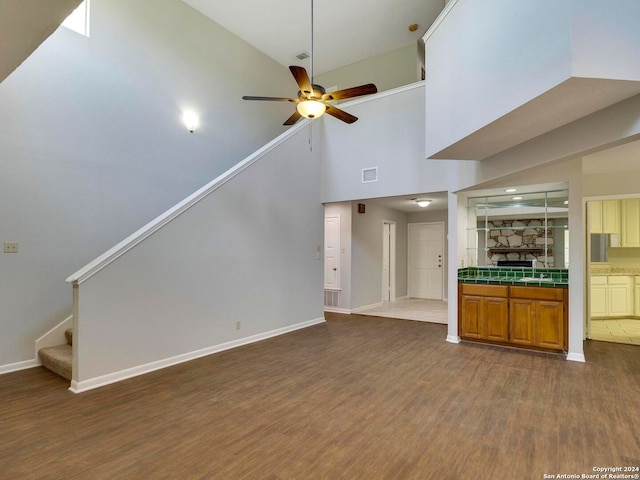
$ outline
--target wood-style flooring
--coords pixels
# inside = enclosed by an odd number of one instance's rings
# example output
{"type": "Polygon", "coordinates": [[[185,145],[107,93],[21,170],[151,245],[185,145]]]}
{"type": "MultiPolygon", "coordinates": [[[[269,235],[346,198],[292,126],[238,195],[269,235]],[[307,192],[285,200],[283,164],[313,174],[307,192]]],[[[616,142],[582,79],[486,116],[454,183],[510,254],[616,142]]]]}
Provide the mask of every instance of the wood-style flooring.
{"type": "Polygon", "coordinates": [[[592,341],[584,343],[587,363],[566,362],[562,356],[470,344],[447,344],[445,325],[356,315],[327,314],[327,323],[210,356],[78,395],[67,392],[68,382],[41,368],[0,376],[0,479],[27,479],[264,479],[268,480],[355,479],[542,479],[545,475],[593,473],[593,467],[640,465],[640,347],[592,341]]]}

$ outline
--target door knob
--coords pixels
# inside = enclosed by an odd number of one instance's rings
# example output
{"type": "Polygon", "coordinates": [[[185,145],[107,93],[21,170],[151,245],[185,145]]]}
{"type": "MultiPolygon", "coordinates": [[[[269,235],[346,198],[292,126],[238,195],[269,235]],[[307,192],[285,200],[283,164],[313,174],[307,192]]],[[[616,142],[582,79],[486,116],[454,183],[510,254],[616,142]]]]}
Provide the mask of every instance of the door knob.
{"type": "Polygon", "coordinates": [[[336,271],[337,271],[337,267],[336,269],[335,267],[331,270],[336,271]]]}

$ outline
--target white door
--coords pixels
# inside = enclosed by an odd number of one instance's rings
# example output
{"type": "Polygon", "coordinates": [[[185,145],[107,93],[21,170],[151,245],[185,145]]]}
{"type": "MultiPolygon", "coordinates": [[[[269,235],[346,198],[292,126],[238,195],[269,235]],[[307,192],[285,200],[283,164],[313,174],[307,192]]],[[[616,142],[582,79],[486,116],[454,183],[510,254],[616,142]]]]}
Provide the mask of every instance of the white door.
{"type": "Polygon", "coordinates": [[[444,244],[444,223],[416,223],[408,225],[408,296],[412,298],[421,298],[442,300],[443,296],[444,244]]]}
{"type": "Polygon", "coordinates": [[[324,288],[336,290],[340,289],[340,274],[339,270],[340,260],[340,215],[329,215],[325,216],[324,235],[324,288]]]}
{"type": "Polygon", "coordinates": [[[383,224],[383,247],[382,270],[382,298],[384,302],[395,301],[395,227],[395,223],[385,221],[383,224]]]}

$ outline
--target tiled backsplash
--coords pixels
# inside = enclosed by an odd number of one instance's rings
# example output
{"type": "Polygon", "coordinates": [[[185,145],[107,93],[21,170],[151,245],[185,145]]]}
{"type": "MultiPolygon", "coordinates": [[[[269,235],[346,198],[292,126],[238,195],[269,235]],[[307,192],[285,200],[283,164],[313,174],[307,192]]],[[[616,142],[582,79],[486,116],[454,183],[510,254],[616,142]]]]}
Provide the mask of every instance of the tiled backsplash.
{"type": "Polygon", "coordinates": [[[529,278],[534,277],[538,278],[542,275],[547,279],[552,279],[552,281],[547,280],[543,283],[533,282],[528,283],[529,285],[555,287],[556,286],[566,287],[568,283],[568,277],[569,273],[568,269],[543,268],[509,267],[466,267],[458,270],[458,279],[460,282],[479,283],[499,283],[508,284],[523,278],[529,278]]]}

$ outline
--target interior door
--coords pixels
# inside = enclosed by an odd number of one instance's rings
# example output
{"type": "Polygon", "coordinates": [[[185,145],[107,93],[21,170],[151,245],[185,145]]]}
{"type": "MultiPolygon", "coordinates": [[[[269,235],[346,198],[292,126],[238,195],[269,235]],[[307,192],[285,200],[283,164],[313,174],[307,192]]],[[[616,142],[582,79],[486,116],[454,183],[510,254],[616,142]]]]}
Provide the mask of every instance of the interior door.
{"type": "Polygon", "coordinates": [[[336,290],[340,289],[340,273],[339,269],[340,263],[340,215],[325,215],[324,236],[324,289],[336,290]]]}
{"type": "Polygon", "coordinates": [[[410,223],[408,229],[408,296],[412,298],[421,298],[442,300],[443,296],[444,244],[444,223],[410,223]]]}

